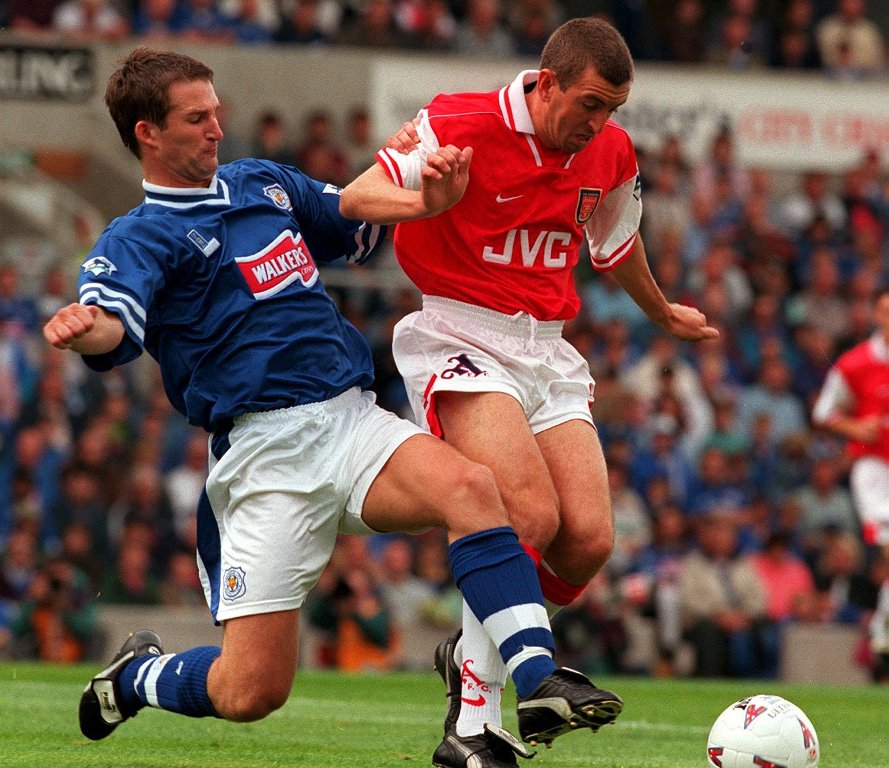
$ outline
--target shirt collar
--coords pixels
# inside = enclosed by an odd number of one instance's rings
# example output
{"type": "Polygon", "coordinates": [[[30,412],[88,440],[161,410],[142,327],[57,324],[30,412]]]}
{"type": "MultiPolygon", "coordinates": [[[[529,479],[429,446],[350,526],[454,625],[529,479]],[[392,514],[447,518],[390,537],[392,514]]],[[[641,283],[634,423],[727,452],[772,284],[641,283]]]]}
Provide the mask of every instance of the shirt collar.
{"type": "Polygon", "coordinates": [[[537,82],[539,75],[539,70],[524,70],[513,80],[511,84],[503,88],[500,93],[500,104],[504,119],[509,127],[516,132],[535,134],[535,132],[526,100],[526,86],[537,82]]]}

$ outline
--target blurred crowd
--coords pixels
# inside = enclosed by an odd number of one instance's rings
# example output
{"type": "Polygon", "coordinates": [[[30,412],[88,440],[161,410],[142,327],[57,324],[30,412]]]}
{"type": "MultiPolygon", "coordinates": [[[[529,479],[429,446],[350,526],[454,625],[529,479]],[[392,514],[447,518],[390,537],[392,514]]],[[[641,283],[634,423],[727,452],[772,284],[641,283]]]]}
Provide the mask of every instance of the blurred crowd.
{"type": "Polygon", "coordinates": [[[28,34],[55,33],[88,38],[118,40],[132,35],[166,43],[178,39],[249,45],[338,45],[449,51],[472,56],[538,56],[549,34],[565,19],[594,14],[605,16],[621,30],[637,60],[714,64],[734,68],[765,67],[825,71],[839,77],[865,77],[885,71],[889,15],[861,0],[682,0],[666,3],[649,0],[340,0],[0,0],[0,26],[28,34]]]}
{"type": "MultiPolygon", "coordinates": [[[[812,407],[834,359],[873,333],[872,299],[889,280],[889,173],[875,150],[838,175],[815,170],[791,177],[738,163],[731,129],[718,130],[703,162],[688,162],[681,136],[667,136],[657,148],[639,152],[644,207],[642,231],[654,273],[668,298],[700,307],[721,331],[720,339],[694,345],[677,342],[656,329],[614,282],[582,261],[577,274],[584,309],[565,334],[587,358],[597,383],[594,413],[608,461],[616,535],[614,556],[582,596],[553,619],[561,662],[585,671],[677,673],[677,653],[691,648],[694,675],[775,677],[783,631],[791,623],[840,623],[856,628],[861,640],[855,660],[877,680],[889,680],[889,551],[866,545],[848,484],[850,461],[841,440],[813,424],[812,407]],[[641,616],[655,626],[656,657],[644,670],[627,663],[628,622],[641,616]]],[[[207,440],[167,403],[155,365],[146,358],[101,376],[41,340],[42,322],[72,298],[80,253],[56,257],[37,283],[23,280],[23,263],[7,258],[0,268],[0,654],[57,661],[92,658],[102,641],[97,614],[103,604],[203,606],[203,595],[195,560],[195,511],[206,473],[207,440]]],[[[436,530],[420,536],[345,537],[306,606],[306,616],[321,639],[313,662],[348,669],[391,669],[404,665],[405,632],[421,623],[444,633],[460,623],[461,601],[449,575],[445,536],[436,530]]],[[[223,161],[250,155],[296,165],[317,178],[343,185],[369,165],[375,152],[368,110],[356,106],[340,127],[324,109],[311,112],[299,127],[275,110],[257,114],[252,135],[227,134],[219,150],[223,161]]],[[[636,9],[636,56],[684,60],[707,56],[724,25],[748,12],[758,21],[748,59],[772,49],[792,16],[818,40],[830,17],[808,0],[780,4],[789,18],[765,22],[754,1],[720,3],[725,19],[697,0],[662,5],[699,22],[697,42],[677,45],[691,23],[666,22],[641,3],[604,3],[618,19],[636,9]]],[[[544,29],[582,4],[568,2],[364,2],[293,2],[291,18],[328,19],[318,42],[341,42],[379,6],[402,42],[411,40],[411,24],[437,10],[451,21],[453,46],[483,6],[494,13],[507,53],[516,51],[510,18],[520,9],[546,11],[544,29]]],[[[405,393],[390,352],[393,323],[419,306],[416,291],[396,286],[342,287],[333,279],[331,293],[374,348],[378,400],[386,407],[408,416],[405,393]]],[[[49,28],[74,7],[98,6],[127,33],[155,6],[179,6],[152,0],[115,8],[108,0],[24,2],[0,2],[12,25],[49,28]]],[[[245,0],[234,7],[275,10],[261,23],[282,42],[286,27],[276,6],[245,0]]],[[[223,20],[232,5],[188,0],[192,19],[201,10],[223,20]]],[[[230,22],[217,21],[202,28],[235,36],[230,22]]],[[[358,271],[393,266],[389,253],[358,271]]],[[[863,7],[859,0],[841,0],[837,12],[863,7]]],[[[80,247],[87,250],[95,233],[85,232],[80,247]]]]}

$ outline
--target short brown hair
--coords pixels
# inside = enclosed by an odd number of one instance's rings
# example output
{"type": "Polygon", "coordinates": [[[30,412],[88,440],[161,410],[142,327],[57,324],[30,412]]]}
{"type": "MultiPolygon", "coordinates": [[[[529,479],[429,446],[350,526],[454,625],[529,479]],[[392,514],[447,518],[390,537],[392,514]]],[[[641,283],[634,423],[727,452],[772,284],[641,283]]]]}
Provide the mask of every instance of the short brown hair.
{"type": "Polygon", "coordinates": [[[163,127],[170,108],[169,87],[176,82],[199,80],[213,81],[213,71],[206,65],[189,56],[169,51],[155,51],[145,47],[138,47],[118,63],[118,67],[109,78],[105,94],[105,102],[124,144],[137,158],[141,157],[141,151],[135,136],[134,127],[142,119],[163,127]]]}
{"type": "Polygon", "coordinates": [[[613,86],[621,86],[633,79],[633,63],[631,54],[623,37],[610,23],[597,18],[587,17],[569,20],[554,31],[545,46],[541,56],[540,68],[552,70],[561,88],[566,89],[574,83],[591,65],[601,77],[613,86]]]}

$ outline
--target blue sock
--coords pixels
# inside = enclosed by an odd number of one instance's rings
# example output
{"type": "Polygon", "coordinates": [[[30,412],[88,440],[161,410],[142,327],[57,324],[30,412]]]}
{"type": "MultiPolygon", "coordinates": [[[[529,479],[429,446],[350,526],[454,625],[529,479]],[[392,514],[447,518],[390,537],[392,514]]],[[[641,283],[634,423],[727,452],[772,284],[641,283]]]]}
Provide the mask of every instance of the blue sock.
{"type": "Polygon", "coordinates": [[[214,646],[200,646],[178,654],[153,655],[134,659],[121,671],[118,682],[124,710],[135,712],[146,705],[193,717],[220,716],[212,704],[207,692],[207,677],[211,664],[221,654],[221,648],[214,646]]]}
{"type": "Polygon", "coordinates": [[[554,643],[534,563],[521,546],[514,531],[507,526],[475,533],[452,542],[448,547],[453,576],[467,603],[495,644],[514,681],[518,695],[525,698],[544,678],[556,669],[553,659],[554,643]]]}

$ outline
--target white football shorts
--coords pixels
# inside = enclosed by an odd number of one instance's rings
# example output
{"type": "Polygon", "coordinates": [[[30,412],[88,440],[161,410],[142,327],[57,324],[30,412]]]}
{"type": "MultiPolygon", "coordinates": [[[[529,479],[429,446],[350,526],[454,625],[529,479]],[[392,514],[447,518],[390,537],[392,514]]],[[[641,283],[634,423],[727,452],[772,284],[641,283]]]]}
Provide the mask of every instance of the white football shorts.
{"type": "Polygon", "coordinates": [[[562,339],[562,321],[539,321],[526,313],[509,315],[446,298],[424,296],[422,310],[404,317],[394,328],[393,352],[395,361],[404,380],[415,419],[432,433],[441,436],[434,405],[435,393],[443,391],[481,392],[501,392],[512,396],[522,405],[533,434],[575,419],[593,423],[590,411],[595,383],[586,360],[571,344],[562,339]]]}
{"type": "Polygon", "coordinates": [[[864,531],[865,543],[881,546],[889,546],[889,464],[877,456],[862,456],[854,461],[851,467],[849,479],[850,491],[864,531]]]}
{"type": "Polygon", "coordinates": [[[217,459],[211,450],[210,470],[206,486],[208,504],[203,504],[198,513],[198,564],[207,601],[215,620],[299,608],[327,564],[339,532],[365,534],[374,533],[360,518],[368,488],[397,447],[421,430],[415,425],[375,405],[375,394],[354,388],[328,401],[239,416],[227,436],[230,447],[217,459]]]}

